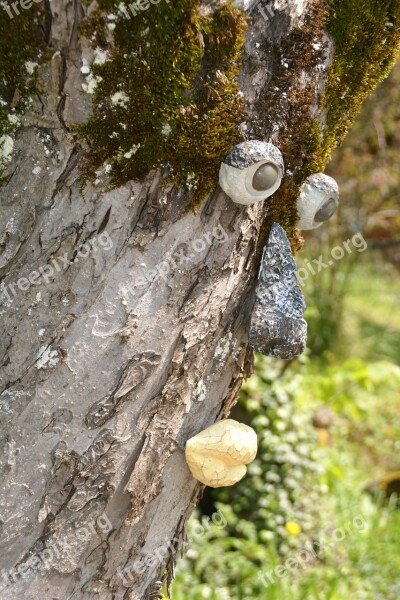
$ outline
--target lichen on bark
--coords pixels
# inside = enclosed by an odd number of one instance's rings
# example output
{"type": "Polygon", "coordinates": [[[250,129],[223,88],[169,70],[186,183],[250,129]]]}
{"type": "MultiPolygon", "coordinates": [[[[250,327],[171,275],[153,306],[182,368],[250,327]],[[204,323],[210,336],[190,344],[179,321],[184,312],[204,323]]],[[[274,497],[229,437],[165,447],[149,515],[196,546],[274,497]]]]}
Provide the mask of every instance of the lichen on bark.
{"type": "Polygon", "coordinates": [[[3,172],[12,150],[13,142],[13,136],[19,125],[19,118],[26,110],[29,105],[31,97],[37,88],[35,65],[44,53],[43,20],[45,12],[39,4],[28,10],[20,10],[19,15],[10,8],[12,19],[3,6],[0,6],[0,142],[0,183],[4,182],[3,172]]]}
{"type": "Polygon", "coordinates": [[[98,82],[94,95],[92,117],[78,130],[89,146],[86,177],[92,177],[105,161],[111,167],[110,176],[112,185],[120,185],[132,179],[144,177],[154,167],[164,166],[169,168],[169,179],[191,191],[194,202],[200,202],[215,185],[221,159],[239,139],[238,126],[243,119],[244,104],[236,80],[246,24],[245,15],[235,7],[231,1],[224,3],[209,16],[200,14],[197,0],[180,0],[173,3],[163,1],[129,19],[120,13],[116,18],[112,42],[107,31],[107,10],[113,9],[109,2],[100,2],[100,8],[85,24],[83,30],[92,41],[110,53],[110,59],[102,64],[92,64],[92,71],[98,82]]]}

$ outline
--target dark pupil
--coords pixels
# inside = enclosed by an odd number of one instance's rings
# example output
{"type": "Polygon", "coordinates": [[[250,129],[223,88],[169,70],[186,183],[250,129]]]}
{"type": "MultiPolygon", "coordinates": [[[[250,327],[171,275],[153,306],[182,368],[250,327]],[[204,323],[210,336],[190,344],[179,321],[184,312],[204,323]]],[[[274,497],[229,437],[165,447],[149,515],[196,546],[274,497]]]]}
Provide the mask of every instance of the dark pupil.
{"type": "Polygon", "coordinates": [[[254,189],[258,191],[265,191],[269,189],[274,186],[279,176],[279,172],[277,168],[274,164],[270,163],[265,163],[258,168],[253,177],[252,184],[254,189]]]}
{"type": "Polygon", "coordinates": [[[315,221],[318,222],[324,222],[331,218],[332,216],[335,212],[337,207],[336,202],[334,198],[330,198],[318,211],[315,216],[315,221]]]}

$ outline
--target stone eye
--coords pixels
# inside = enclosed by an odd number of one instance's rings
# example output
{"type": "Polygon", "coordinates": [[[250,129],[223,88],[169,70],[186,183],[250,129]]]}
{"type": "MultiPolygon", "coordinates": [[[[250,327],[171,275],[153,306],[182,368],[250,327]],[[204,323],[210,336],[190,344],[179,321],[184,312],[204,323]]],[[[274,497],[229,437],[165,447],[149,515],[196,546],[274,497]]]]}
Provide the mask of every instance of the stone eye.
{"type": "Polygon", "coordinates": [[[279,170],[274,164],[270,163],[265,163],[259,167],[253,176],[252,183],[254,189],[258,191],[264,191],[268,190],[274,186],[279,178],[279,170]]]}
{"type": "Polygon", "coordinates": [[[251,205],[257,202],[262,202],[274,194],[280,186],[284,172],[284,164],[282,155],[279,149],[271,143],[255,140],[249,140],[233,147],[229,153],[221,163],[219,175],[219,182],[222,189],[236,204],[251,205]]]}
{"type": "Polygon", "coordinates": [[[337,207],[337,201],[333,198],[331,198],[319,209],[314,218],[317,223],[322,223],[330,219],[336,211],[337,207]]]}
{"type": "Polygon", "coordinates": [[[301,188],[297,203],[298,220],[297,227],[303,230],[311,230],[317,228],[330,219],[337,209],[339,204],[339,188],[337,183],[333,178],[322,173],[317,173],[308,177],[303,184],[301,188]]]}

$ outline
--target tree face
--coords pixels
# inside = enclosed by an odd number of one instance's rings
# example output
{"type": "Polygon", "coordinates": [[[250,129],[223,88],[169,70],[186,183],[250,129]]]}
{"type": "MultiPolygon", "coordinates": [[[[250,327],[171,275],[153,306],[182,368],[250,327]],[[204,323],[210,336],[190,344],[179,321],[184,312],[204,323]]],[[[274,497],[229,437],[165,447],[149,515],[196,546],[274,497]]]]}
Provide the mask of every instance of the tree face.
{"type": "MultiPolygon", "coordinates": [[[[249,20],[235,5],[183,1],[129,6],[128,17],[107,1],[94,6],[55,0],[46,8],[38,4],[10,16],[6,9],[1,11],[0,144],[3,176],[1,220],[1,312],[5,330],[0,339],[2,472],[1,513],[2,583],[8,598],[154,598],[162,576],[171,582],[177,549],[182,545],[186,522],[202,490],[189,472],[182,452],[187,440],[229,413],[243,377],[251,372],[252,354],[247,342],[259,264],[272,222],[281,224],[295,249],[299,244],[296,205],[300,187],[306,176],[321,170],[331,142],[340,137],[350,112],[339,118],[334,100],[344,91],[331,77],[346,68],[333,62],[333,41],[326,38],[323,26],[356,44],[353,28],[365,26],[359,10],[350,2],[346,20],[340,8],[331,22],[324,3],[293,3],[285,8],[271,3],[272,13],[254,9],[249,20]],[[242,138],[269,141],[281,150],[286,167],[280,188],[269,200],[246,207],[236,205],[216,186],[222,160],[242,138]]],[[[377,65],[388,67],[399,35],[395,25],[389,33],[377,65]]],[[[390,5],[377,9],[378,24],[390,18],[390,5]]],[[[354,67],[349,99],[356,93],[359,71],[354,67]]],[[[347,45],[340,43],[335,56],[344,61],[347,45]]],[[[373,47],[378,57],[378,35],[373,47]]]]}

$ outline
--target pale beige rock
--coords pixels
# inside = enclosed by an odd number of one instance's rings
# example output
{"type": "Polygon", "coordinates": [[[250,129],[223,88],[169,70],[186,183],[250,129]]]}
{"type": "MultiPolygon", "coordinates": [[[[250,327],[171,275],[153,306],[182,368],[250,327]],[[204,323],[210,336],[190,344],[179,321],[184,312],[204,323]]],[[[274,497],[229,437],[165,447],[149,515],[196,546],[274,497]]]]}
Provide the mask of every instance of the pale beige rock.
{"type": "Polygon", "coordinates": [[[225,419],[204,430],[187,441],[185,452],[186,460],[193,477],[204,484],[214,488],[233,485],[243,478],[246,473],[246,465],[253,461],[257,452],[257,437],[255,431],[248,426],[231,419],[225,419]]]}

